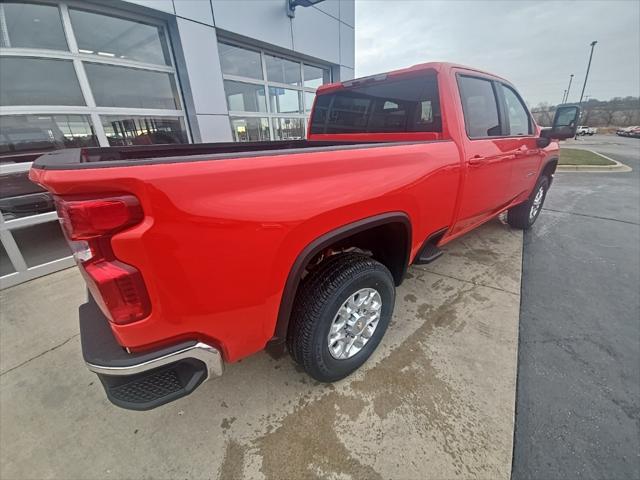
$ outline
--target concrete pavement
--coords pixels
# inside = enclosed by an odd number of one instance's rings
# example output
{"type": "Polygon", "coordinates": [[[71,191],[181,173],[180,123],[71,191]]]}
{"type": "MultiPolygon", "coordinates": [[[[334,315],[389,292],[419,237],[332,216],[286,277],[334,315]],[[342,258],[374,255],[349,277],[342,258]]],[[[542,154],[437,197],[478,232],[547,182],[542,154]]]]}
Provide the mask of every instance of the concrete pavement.
{"type": "Polygon", "coordinates": [[[411,268],[406,282],[399,288],[394,319],[380,347],[366,365],[353,376],[330,386],[317,383],[298,370],[287,356],[277,361],[261,353],[228,367],[223,377],[205,384],[190,396],[150,412],[130,412],[113,407],[106,399],[97,378],[85,369],[81,359],[75,309],[83,300],[82,282],[75,270],[68,270],[0,292],[1,309],[0,446],[2,479],[51,478],[217,478],[296,479],[314,477],[337,479],[414,478],[509,478],[511,468],[521,267],[522,234],[494,221],[446,247],[447,254],[432,265],[411,268]]]}

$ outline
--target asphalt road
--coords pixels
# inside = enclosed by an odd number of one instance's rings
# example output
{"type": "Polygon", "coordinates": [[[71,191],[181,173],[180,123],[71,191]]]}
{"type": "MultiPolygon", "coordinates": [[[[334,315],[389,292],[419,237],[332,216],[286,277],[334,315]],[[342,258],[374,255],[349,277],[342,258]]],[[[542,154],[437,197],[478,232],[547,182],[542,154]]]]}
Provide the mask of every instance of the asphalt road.
{"type": "Polygon", "coordinates": [[[635,169],[629,173],[567,173],[557,174],[542,214],[534,228],[525,234],[524,244],[514,456],[512,479],[640,479],[640,140],[608,136],[593,136],[570,146],[598,151],[635,169]]]}

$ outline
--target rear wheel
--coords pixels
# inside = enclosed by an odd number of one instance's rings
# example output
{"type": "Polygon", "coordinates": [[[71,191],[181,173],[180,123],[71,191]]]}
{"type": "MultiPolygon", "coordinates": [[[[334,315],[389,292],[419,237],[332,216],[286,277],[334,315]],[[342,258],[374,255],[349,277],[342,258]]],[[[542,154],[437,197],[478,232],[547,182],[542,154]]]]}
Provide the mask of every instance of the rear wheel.
{"type": "Polygon", "coordinates": [[[529,229],[536,221],[542,209],[549,186],[549,180],[547,176],[542,176],[536,184],[529,199],[523,203],[508,210],[507,217],[507,221],[512,227],[522,229],[529,229]]]}
{"type": "Polygon", "coordinates": [[[385,266],[365,255],[357,253],[347,253],[330,257],[306,278],[300,288],[295,301],[287,341],[289,351],[295,361],[301,365],[310,376],[319,381],[330,382],[344,378],[356,370],[369,358],[380,342],[387,328],[394,308],[395,292],[393,277],[385,266]]]}

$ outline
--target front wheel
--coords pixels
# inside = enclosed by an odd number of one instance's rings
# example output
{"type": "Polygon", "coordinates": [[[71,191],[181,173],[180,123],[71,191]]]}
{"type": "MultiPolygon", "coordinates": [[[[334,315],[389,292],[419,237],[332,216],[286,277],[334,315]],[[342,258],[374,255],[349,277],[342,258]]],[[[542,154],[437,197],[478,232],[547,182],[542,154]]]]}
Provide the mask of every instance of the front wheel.
{"type": "Polygon", "coordinates": [[[536,184],[529,199],[523,203],[508,210],[507,215],[507,221],[512,227],[526,230],[532,227],[541,212],[549,186],[549,178],[542,175],[536,184]]]}
{"type": "Polygon", "coordinates": [[[344,378],[359,368],[369,358],[380,342],[389,324],[393,311],[395,299],[395,289],[393,277],[386,267],[368,256],[356,252],[332,256],[307,276],[296,296],[287,338],[288,349],[294,360],[301,365],[310,376],[319,381],[332,382],[344,378]]]}

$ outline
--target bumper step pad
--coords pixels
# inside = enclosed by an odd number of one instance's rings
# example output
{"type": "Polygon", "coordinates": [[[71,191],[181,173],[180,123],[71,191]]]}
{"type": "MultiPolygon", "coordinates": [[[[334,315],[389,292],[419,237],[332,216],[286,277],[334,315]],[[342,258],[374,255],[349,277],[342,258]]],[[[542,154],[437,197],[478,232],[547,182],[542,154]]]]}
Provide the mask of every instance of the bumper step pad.
{"type": "Polygon", "coordinates": [[[183,387],[176,372],[173,369],[159,372],[144,378],[111,388],[111,395],[121,401],[135,403],[143,403],[156,400],[176,392],[184,388],[183,387]]]}
{"type": "Polygon", "coordinates": [[[98,374],[109,400],[116,405],[124,408],[136,410],[148,410],[190,394],[206,377],[206,367],[203,362],[193,359],[189,359],[160,368],[135,375],[121,376],[98,374]]]}

